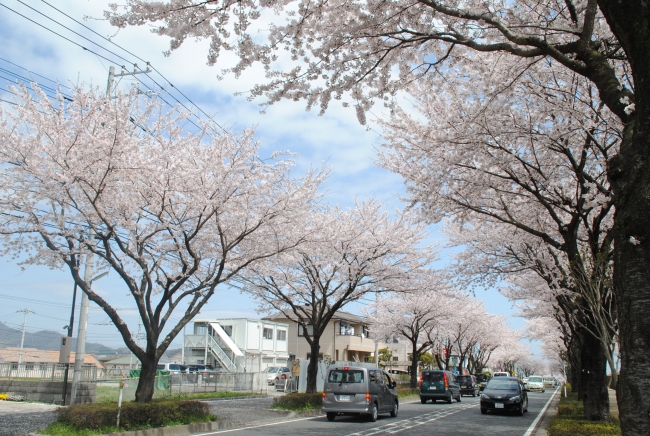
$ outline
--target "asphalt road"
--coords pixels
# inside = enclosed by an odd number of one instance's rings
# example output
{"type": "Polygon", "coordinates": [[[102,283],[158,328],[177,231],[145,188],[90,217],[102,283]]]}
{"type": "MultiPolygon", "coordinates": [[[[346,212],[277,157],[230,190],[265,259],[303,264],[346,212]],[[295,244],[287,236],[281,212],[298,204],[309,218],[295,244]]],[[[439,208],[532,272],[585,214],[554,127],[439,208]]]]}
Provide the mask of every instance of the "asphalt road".
{"type": "Polygon", "coordinates": [[[367,421],[364,417],[340,416],[333,422],[329,422],[324,415],[313,418],[298,419],[221,431],[202,433],[203,436],[226,434],[237,436],[299,435],[304,436],[362,436],[398,434],[402,436],[419,436],[423,434],[464,435],[530,436],[534,423],[555,391],[547,390],[546,393],[529,392],[529,403],[528,412],[522,417],[511,414],[490,412],[486,415],[481,415],[479,407],[479,398],[463,397],[461,403],[454,402],[450,404],[440,402],[421,404],[419,400],[401,403],[398,417],[392,418],[388,415],[381,415],[375,423],[367,421]]]}

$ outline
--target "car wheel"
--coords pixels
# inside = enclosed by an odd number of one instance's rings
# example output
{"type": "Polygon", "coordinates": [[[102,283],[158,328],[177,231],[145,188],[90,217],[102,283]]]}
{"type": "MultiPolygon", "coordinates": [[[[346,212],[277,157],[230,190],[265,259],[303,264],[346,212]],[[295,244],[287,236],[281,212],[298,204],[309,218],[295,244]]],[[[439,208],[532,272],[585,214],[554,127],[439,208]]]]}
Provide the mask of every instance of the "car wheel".
{"type": "Polygon", "coordinates": [[[376,403],[373,403],[371,412],[369,415],[369,420],[372,422],[376,422],[376,421],[378,417],[378,407],[376,403]]]}
{"type": "Polygon", "coordinates": [[[545,389],[544,389],[540,392],[545,393],[545,389]]]}
{"type": "Polygon", "coordinates": [[[480,409],[482,414],[487,414],[487,409],[483,408],[480,409]]]}
{"type": "Polygon", "coordinates": [[[519,416],[523,416],[524,414],[524,410],[523,403],[521,403],[519,408],[516,410],[516,414],[519,416]]]}
{"type": "Polygon", "coordinates": [[[396,417],[398,416],[399,406],[397,400],[394,404],[393,409],[390,413],[391,417],[396,417]]]}
{"type": "Polygon", "coordinates": [[[421,397],[420,399],[422,404],[424,404],[428,401],[426,400],[428,399],[424,398],[421,397]]]}
{"type": "Polygon", "coordinates": [[[330,421],[334,421],[336,417],[336,413],[334,412],[327,412],[327,420],[330,421]]]}
{"type": "Polygon", "coordinates": [[[459,394],[456,400],[457,402],[461,402],[461,395],[459,394]]]}
{"type": "Polygon", "coordinates": [[[449,397],[447,400],[447,403],[450,404],[452,403],[453,399],[453,393],[450,392],[449,397]]]}

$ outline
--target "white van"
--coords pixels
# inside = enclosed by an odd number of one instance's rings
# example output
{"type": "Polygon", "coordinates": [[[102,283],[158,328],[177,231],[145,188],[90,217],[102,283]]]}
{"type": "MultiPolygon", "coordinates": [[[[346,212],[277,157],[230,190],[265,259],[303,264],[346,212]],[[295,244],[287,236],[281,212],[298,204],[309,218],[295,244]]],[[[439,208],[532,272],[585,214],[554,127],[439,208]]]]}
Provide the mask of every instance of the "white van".
{"type": "Polygon", "coordinates": [[[170,372],[170,374],[174,374],[189,373],[189,369],[188,366],[174,363],[159,363],[157,366],[156,370],[166,370],[170,372]]]}

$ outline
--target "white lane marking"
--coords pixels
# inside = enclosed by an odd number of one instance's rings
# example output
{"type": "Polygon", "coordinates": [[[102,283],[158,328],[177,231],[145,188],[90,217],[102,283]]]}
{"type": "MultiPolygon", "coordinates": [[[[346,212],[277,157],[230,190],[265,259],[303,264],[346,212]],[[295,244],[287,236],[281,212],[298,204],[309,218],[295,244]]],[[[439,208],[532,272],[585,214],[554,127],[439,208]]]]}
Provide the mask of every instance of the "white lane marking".
{"type": "Polygon", "coordinates": [[[320,415],[312,417],[292,419],[283,421],[270,423],[230,429],[214,431],[215,432],[201,433],[197,435],[204,436],[213,435],[218,434],[227,433],[251,429],[277,425],[295,422],[300,421],[309,420],[323,417],[323,415],[320,415]]]}
{"type": "Polygon", "coordinates": [[[403,431],[409,429],[426,424],[445,417],[452,415],[469,408],[478,406],[478,402],[474,404],[465,404],[450,408],[441,409],[411,418],[394,421],[388,424],[362,431],[353,433],[347,436],[369,436],[381,433],[395,434],[403,431]]]}
{"type": "Polygon", "coordinates": [[[559,389],[559,387],[558,386],[553,394],[544,407],[540,412],[536,418],[524,434],[523,436],[531,436],[539,420],[543,417],[545,412],[549,406],[554,397],[557,393],[559,389]]]}

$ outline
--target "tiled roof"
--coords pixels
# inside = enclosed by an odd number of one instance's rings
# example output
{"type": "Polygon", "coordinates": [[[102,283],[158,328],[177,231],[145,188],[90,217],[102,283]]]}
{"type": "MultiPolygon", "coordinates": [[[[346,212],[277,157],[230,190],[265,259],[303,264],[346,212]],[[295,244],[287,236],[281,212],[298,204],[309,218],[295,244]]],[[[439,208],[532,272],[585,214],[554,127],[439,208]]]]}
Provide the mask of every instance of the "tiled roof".
{"type": "MultiPolygon", "coordinates": [[[[23,348],[22,362],[27,363],[57,363],[59,358],[59,350],[42,350],[34,348],[23,348]]],[[[0,362],[18,362],[20,352],[20,348],[16,347],[9,347],[0,349],[0,362]]],[[[95,357],[90,354],[85,354],[84,359],[84,364],[91,364],[98,367],[102,367],[95,357]]],[[[71,352],[70,361],[73,362],[75,358],[75,351],[71,352]]]]}
{"type": "MultiPolygon", "coordinates": [[[[336,311],[334,317],[333,315],[332,320],[340,320],[363,324],[368,324],[368,321],[363,317],[350,313],[342,311],[336,311]]],[[[281,312],[276,313],[263,318],[264,319],[272,320],[283,319],[287,319],[287,316],[281,312]]],[[[309,309],[303,306],[303,310],[308,311],[309,309]]]]}

